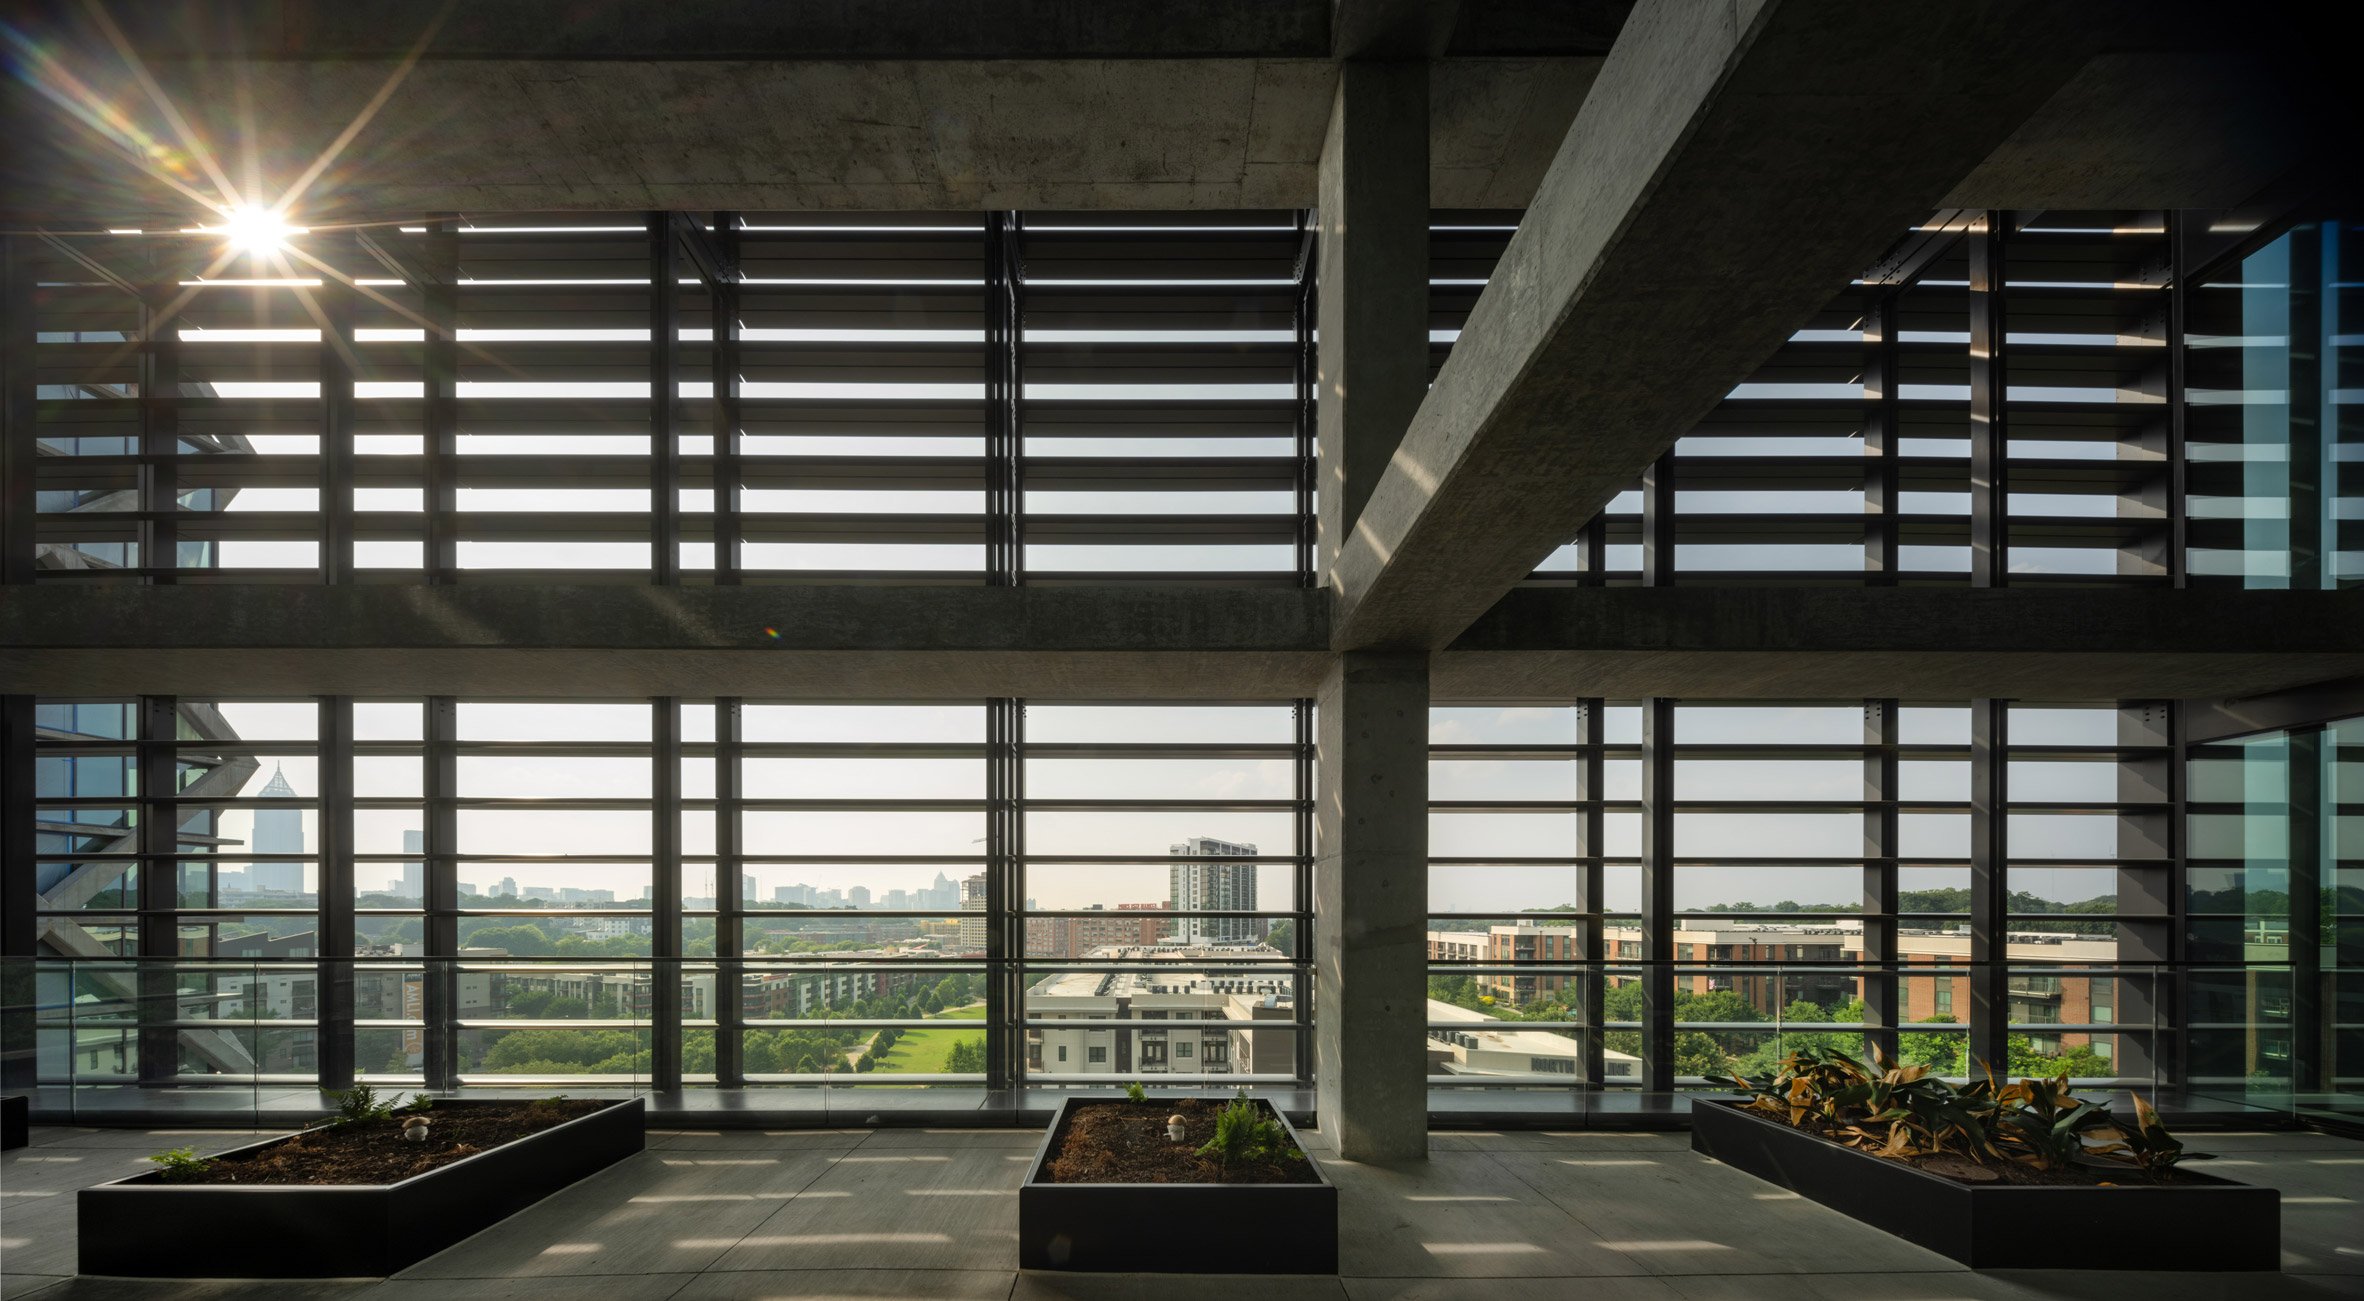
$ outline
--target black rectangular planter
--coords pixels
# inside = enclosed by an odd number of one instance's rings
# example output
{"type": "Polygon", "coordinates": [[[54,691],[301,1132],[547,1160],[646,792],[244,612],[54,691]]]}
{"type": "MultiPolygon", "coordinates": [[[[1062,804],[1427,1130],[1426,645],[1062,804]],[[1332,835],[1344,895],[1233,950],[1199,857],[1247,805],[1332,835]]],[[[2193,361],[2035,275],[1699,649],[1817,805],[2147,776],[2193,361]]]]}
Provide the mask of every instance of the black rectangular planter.
{"type": "MultiPolygon", "coordinates": [[[[356,1277],[388,1275],[435,1253],[644,1148],[645,1103],[636,1097],[392,1185],[175,1185],[151,1173],[80,1190],[78,1201],[78,1270],[86,1274],[200,1278],[356,1277]]],[[[437,1100],[432,1114],[486,1104],[437,1100]]],[[[287,1140],[277,1138],[232,1151],[248,1152],[287,1140]]]]}
{"type": "MultiPolygon", "coordinates": [[[[1021,1268],[1093,1271],[1272,1274],[1334,1274],[1337,1270],[1337,1191],[1309,1152],[1305,1159],[1317,1182],[1300,1184],[1062,1184],[1045,1182],[1044,1171],[1054,1143],[1076,1105],[1116,1100],[1104,1097],[1067,1098],[1060,1103],[1019,1194],[1021,1268]]],[[[1305,1148],[1294,1127],[1273,1108],[1293,1144],[1305,1148]]]]}
{"type": "Polygon", "coordinates": [[[2183,1170],[2171,1187],[2134,1183],[2113,1187],[1972,1185],[1930,1174],[1901,1161],[1872,1156],[1725,1101],[1697,1100],[1691,1105],[1693,1149],[1975,1269],[2276,1270],[2280,1264],[2279,1192],[2183,1170]]]}
{"type": "Polygon", "coordinates": [[[30,1118],[29,1097],[22,1095],[0,1095],[0,1151],[26,1147],[30,1141],[30,1118]]]}

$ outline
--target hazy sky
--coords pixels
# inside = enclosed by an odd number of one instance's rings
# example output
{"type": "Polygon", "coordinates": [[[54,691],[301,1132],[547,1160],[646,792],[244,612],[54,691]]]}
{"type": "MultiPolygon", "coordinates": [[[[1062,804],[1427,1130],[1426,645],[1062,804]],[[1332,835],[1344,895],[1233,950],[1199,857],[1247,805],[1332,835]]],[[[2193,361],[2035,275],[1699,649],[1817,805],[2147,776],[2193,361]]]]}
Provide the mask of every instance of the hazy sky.
{"type": "MultiPolygon", "coordinates": [[[[1860,868],[1786,865],[1787,858],[1844,858],[1861,851],[1860,814],[1812,811],[1811,802],[1859,798],[1862,766],[1853,760],[1758,762],[1682,760],[1676,770],[1679,798],[1804,802],[1801,812],[1678,814],[1677,856],[1755,859],[1760,866],[1678,867],[1678,908],[1745,902],[1849,903],[1860,895],[1860,868]]],[[[461,878],[487,888],[506,875],[526,886],[605,888],[631,900],[647,881],[647,866],[607,860],[649,852],[649,816],[640,810],[461,809],[460,848],[467,854],[570,854],[566,864],[462,864],[461,878]]],[[[1432,907],[1439,913],[1549,907],[1574,901],[1577,873],[1565,865],[1486,865],[1482,860],[1569,856],[1576,852],[1577,816],[1550,811],[1431,814],[1431,854],[1482,862],[1432,868],[1432,907]]],[[[1279,756],[1250,759],[1031,759],[1025,779],[1031,798],[1053,800],[1288,800],[1293,792],[1290,762],[1279,756]]],[[[904,855],[982,859],[983,812],[752,811],[744,816],[749,855],[904,855]]],[[[1276,856],[1290,853],[1291,816],[1281,810],[1030,812],[1026,830],[1030,854],[1165,856],[1171,845],[1196,835],[1248,843],[1276,856]]],[[[749,799],[983,799],[982,758],[754,757],[746,759],[742,779],[749,799]]],[[[1294,731],[1289,707],[1031,706],[1026,723],[1032,741],[1289,743],[1294,731]]],[[[984,712],[977,704],[745,706],[742,725],[748,741],[893,741],[983,744],[984,712]]],[[[648,799],[651,776],[646,758],[464,755],[458,763],[462,795],[554,799],[648,799]]],[[[651,710],[641,703],[462,702],[458,733],[464,741],[646,742],[651,710]]],[[[1677,734],[1693,742],[1855,743],[1862,736],[1859,706],[1682,706],[1677,734]]],[[[1431,799],[1570,801],[1580,794],[1574,761],[1481,759],[1432,763],[1431,799]]],[[[1149,865],[1035,865],[1025,891],[1047,909],[1162,901],[1168,892],[1166,867],[1149,865]]],[[[1578,732],[1575,710],[1555,707],[1439,707],[1431,712],[1436,744],[1572,744],[1578,732]]],[[[753,864],[760,900],[792,881],[827,888],[914,889],[981,869],[973,865],[753,864]]],[[[2015,857],[2104,861],[2116,854],[2114,817],[2020,814],[2011,819],[2015,857]]],[[[2010,777],[2029,799],[2114,801],[2116,769],[2108,763],[2014,762],[2010,777]]],[[[2022,743],[2111,744],[2117,732],[2110,709],[2016,709],[2012,733],[2022,743]]],[[[222,712],[251,744],[310,740],[316,716],[311,702],[223,704],[222,712]]],[[[1968,815],[1928,812],[1899,820],[1906,857],[1956,858],[1968,855],[1968,815]]],[[[2014,868],[2012,886],[2063,901],[2114,890],[2111,867],[2014,868]]],[[[356,759],[357,792],[366,797],[417,799],[422,775],[417,758],[368,756],[356,759]]],[[[1966,800],[1966,761],[1906,761],[1899,773],[1907,800],[1966,800]]],[[[358,852],[400,854],[403,832],[425,825],[415,806],[356,811],[358,852]]],[[[416,702],[356,704],[360,740],[417,740],[423,714],[416,702]]],[[[1907,743],[1965,743],[1966,708],[1906,709],[1900,725],[1907,743]]],[[[243,794],[255,795],[277,767],[305,797],[319,789],[311,756],[266,754],[243,794]]],[[[1612,808],[1605,818],[1610,857],[1639,855],[1639,812],[1612,808]]],[[[1607,761],[1604,796],[1613,802],[1640,798],[1638,760],[1607,761]]],[[[1608,868],[1608,907],[1638,908],[1638,868],[1608,868]]],[[[1603,723],[1611,744],[1639,740],[1639,708],[1611,707],[1603,723]]],[[[685,853],[712,853],[712,812],[684,813],[685,853]]],[[[1263,906],[1286,909],[1291,873],[1275,864],[1259,875],[1263,906]]],[[[1904,888],[1967,885],[1964,868],[1907,869],[1904,888]]],[[[714,764],[700,756],[684,761],[684,796],[710,797],[714,764]]],[[[685,740],[711,740],[712,708],[684,705],[685,740]]],[[[251,839],[252,813],[226,812],[223,835],[251,839]]],[[[361,864],[364,889],[399,874],[397,864],[361,864]]],[[[689,895],[710,894],[693,864],[689,895]]]]}

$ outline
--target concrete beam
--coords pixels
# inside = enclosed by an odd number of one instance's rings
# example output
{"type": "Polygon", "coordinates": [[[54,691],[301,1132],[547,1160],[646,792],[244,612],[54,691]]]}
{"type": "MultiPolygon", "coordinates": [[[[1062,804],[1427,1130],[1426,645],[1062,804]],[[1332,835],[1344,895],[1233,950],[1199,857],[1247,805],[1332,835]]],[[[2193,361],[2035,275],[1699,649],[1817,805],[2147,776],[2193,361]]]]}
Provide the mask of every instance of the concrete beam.
{"type": "Polygon", "coordinates": [[[1504,599],[1435,660],[1437,698],[1500,699],[1673,696],[1699,699],[2002,698],[2050,700],[2226,697],[2248,695],[2364,672],[2364,603],[2350,593],[2119,588],[1694,588],[1523,589],[1504,599]]]}
{"type": "Polygon", "coordinates": [[[1315,911],[1319,918],[1316,959],[1317,1110],[1343,1159],[1384,1163],[1423,1159],[1427,1151],[1426,1041],[1428,657],[1418,653],[1352,652],[1339,656],[1324,676],[1317,701],[1319,790],[1315,810],[1315,911]]]}
{"type": "Polygon", "coordinates": [[[1796,0],[1728,6],[1648,0],[1634,9],[1496,273],[1338,562],[1338,646],[1442,647],[1607,503],[1909,225],[1929,212],[2092,56],[2100,33],[2134,28],[2131,12],[2109,5],[2062,6],[2007,0],[1900,15],[1893,7],[1856,0],[1796,0]]]}
{"type": "Polygon", "coordinates": [[[1309,694],[1326,661],[1326,612],[1318,591],[1191,588],[784,587],[684,588],[489,585],[472,587],[40,587],[0,590],[0,692],[64,695],[95,693],[481,694],[539,696],[733,695],[952,698],[1017,695],[1045,698],[1281,698],[1309,694]]]}
{"type": "MultiPolygon", "coordinates": [[[[0,694],[206,694],[235,689],[263,694],[606,696],[723,695],[871,698],[1080,698],[1271,699],[1314,695],[1333,660],[1327,613],[1319,591],[1196,588],[772,587],[662,589],[612,586],[312,587],[59,587],[0,588],[0,694]]],[[[2251,696],[2364,672],[2364,604],[2348,593],[2120,588],[1701,588],[1520,589],[1432,660],[1438,698],[1519,699],[1664,695],[1697,698],[2221,698],[2251,696]]]]}
{"type": "Polygon", "coordinates": [[[1424,59],[1444,54],[1460,20],[1460,0],[1331,0],[1331,54],[1341,60],[1424,59]]]}
{"type": "Polygon", "coordinates": [[[1317,363],[1319,570],[1326,573],[1350,526],[1380,479],[1425,394],[1429,354],[1428,277],[1428,65],[1423,61],[1344,63],[1321,159],[1319,201],[1317,363]]]}
{"type": "MultiPolygon", "coordinates": [[[[273,202],[350,122],[368,121],[291,213],[303,225],[380,221],[438,213],[685,210],[974,211],[993,209],[1269,209],[1313,206],[1320,149],[1336,89],[1339,66],[1324,57],[820,60],[667,59],[426,58],[404,75],[389,57],[155,63],[149,70],[230,179],[273,202]]],[[[1601,61],[1553,57],[1438,61],[1431,163],[1439,207],[1524,207],[1601,61]]],[[[177,228],[203,215],[193,201],[57,104],[12,81],[0,221],[45,229],[177,228]]],[[[113,55],[67,52],[33,81],[46,87],[67,74],[100,88],[144,135],[178,149],[181,138],[113,55]]],[[[179,179],[209,196],[215,187],[192,164],[179,179]]]]}

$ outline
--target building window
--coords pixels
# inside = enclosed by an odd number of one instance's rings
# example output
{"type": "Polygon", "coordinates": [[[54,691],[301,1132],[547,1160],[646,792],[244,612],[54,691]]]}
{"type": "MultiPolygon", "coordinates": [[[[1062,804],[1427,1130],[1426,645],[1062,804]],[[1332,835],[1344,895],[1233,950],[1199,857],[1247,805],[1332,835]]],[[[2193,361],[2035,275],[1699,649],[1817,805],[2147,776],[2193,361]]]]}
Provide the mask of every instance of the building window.
{"type": "Polygon", "coordinates": [[[1087,1064],[1105,1064],[1108,1059],[1106,1047],[1093,1046],[1087,1048],[1087,1064]]]}

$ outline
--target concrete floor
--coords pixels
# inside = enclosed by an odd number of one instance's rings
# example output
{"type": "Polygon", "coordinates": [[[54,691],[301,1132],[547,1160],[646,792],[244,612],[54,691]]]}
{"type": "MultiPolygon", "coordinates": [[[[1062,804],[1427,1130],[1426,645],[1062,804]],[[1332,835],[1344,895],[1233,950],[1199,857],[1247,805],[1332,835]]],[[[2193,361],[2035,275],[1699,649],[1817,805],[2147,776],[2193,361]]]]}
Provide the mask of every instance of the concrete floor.
{"type": "MultiPolygon", "coordinates": [[[[1694,1154],[1680,1133],[1439,1133],[1430,1162],[1399,1168],[1326,1162],[1341,1191],[1342,1275],[1334,1280],[1014,1272],[1017,1185],[1039,1137],[1035,1130],[651,1131],[649,1149],[388,1280],[282,1283],[153,1281],[68,1277],[77,1255],[72,1190],[144,1168],[143,1154],[183,1144],[216,1151],[250,1140],[244,1132],[49,1128],[36,1129],[34,1145],[0,1159],[0,1297],[63,1301],[99,1298],[423,1299],[598,1297],[602,1301],[847,1297],[1056,1298],[1331,1298],[1447,1301],[1566,1296],[1613,1301],[1794,1298],[2142,1298],[2146,1301],[2221,1301],[2225,1298],[2364,1296],[2364,1145],[2310,1133],[2198,1134],[2194,1148],[2223,1154],[2209,1170],[2284,1190],[2284,1274],[1971,1274],[1948,1261],[1694,1154]]],[[[1220,1252],[1220,1241],[1177,1245],[1179,1249],[1220,1252]]]]}

